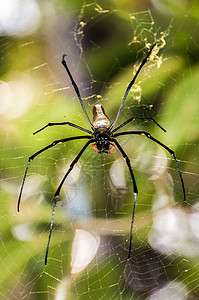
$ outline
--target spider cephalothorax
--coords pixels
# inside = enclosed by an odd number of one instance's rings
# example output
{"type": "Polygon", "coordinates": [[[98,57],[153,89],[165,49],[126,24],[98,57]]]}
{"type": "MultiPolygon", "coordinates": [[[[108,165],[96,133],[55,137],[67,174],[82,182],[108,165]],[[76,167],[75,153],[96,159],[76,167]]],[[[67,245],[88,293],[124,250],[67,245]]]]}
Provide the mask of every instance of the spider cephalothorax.
{"type": "Polygon", "coordinates": [[[120,129],[132,121],[139,120],[151,121],[164,131],[166,130],[161,126],[152,118],[136,117],[132,117],[113,129],[115,124],[118,119],[127,96],[140,71],[150,56],[156,44],[154,44],[140,65],[135,74],[135,75],[127,87],[121,104],[117,114],[112,124],[110,126],[110,122],[104,111],[104,109],[100,104],[96,104],[93,109],[93,123],[90,121],[85,108],[78,88],[69,70],[65,60],[65,56],[63,54],[62,63],[68,74],[81,105],[86,118],[92,130],[89,130],[70,122],[50,123],[33,133],[35,134],[50,126],[63,125],[68,125],[76,128],[88,134],[84,135],[59,139],[38,151],[29,157],[22,183],[19,195],[17,207],[19,212],[20,203],[23,189],[30,163],[35,157],[50,148],[58,144],[60,144],[74,140],[82,139],[86,139],[88,140],[79,152],[78,154],[72,162],[68,170],[64,176],[57,189],[54,196],[54,201],[49,234],[45,258],[45,264],[47,264],[47,260],[53,225],[55,208],[58,196],[65,180],[89,145],[92,144],[93,149],[100,153],[105,153],[109,154],[115,147],[119,150],[125,161],[130,173],[131,179],[133,185],[134,195],[131,225],[128,258],[130,258],[135,210],[138,192],[137,186],[129,158],[117,140],[117,137],[125,135],[140,135],[148,138],[158,144],[170,153],[174,159],[179,173],[182,186],[184,201],[185,199],[185,190],[182,176],[174,151],[153,137],[147,132],[142,130],[138,131],[127,131],[115,133],[120,129]]]}
{"type": "Polygon", "coordinates": [[[105,128],[96,128],[98,129],[94,129],[94,131],[93,135],[95,139],[95,144],[92,145],[93,149],[97,151],[99,153],[109,153],[114,149],[114,145],[110,142],[110,137],[111,139],[112,134],[109,129],[105,128]]]}

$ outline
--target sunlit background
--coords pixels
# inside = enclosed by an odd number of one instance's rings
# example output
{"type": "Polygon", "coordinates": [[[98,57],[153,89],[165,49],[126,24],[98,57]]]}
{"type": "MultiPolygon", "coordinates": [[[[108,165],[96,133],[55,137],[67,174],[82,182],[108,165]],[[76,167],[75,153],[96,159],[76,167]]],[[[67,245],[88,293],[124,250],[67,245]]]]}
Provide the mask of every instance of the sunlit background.
{"type": "Polygon", "coordinates": [[[64,1],[8,0],[0,2],[0,103],[1,127],[0,138],[1,170],[0,189],[1,193],[0,240],[0,299],[54,299],[58,300],[73,299],[187,299],[199,299],[199,235],[198,231],[199,221],[198,193],[199,189],[199,159],[198,155],[199,125],[199,64],[199,5],[197,1],[162,1],[158,0],[144,1],[64,1]],[[89,125],[84,115],[68,76],[61,63],[63,54],[67,54],[66,60],[81,93],[86,109],[92,121],[92,106],[98,102],[103,105],[109,118],[113,122],[128,84],[142,60],[156,40],[159,47],[144,67],[130,92],[117,125],[134,116],[153,118],[167,130],[166,134],[152,122],[136,121],[126,126],[124,130],[144,130],[175,151],[185,183],[186,199],[184,203],[181,183],[177,168],[171,155],[158,145],[142,136],[128,136],[117,138],[130,158],[139,192],[136,209],[131,259],[127,260],[133,199],[133,188],[128,169],[121,155],[116,149],[108,155],[100,155],[89,147],[64,183],[56,209],[47,267],[44,261],[50,225],[54,193],[73,160],[86,141],[71,141],[62,145],[57,145],[40,154],[31,162],[25,183],[19,212],[17,212],[17,199],[29,156],[56,140],[71,136],[82,135],[81,131],[68,126],[49,127],[35,135],[33,133],[50,122],[72,122],[89,130],[89,125]]]}

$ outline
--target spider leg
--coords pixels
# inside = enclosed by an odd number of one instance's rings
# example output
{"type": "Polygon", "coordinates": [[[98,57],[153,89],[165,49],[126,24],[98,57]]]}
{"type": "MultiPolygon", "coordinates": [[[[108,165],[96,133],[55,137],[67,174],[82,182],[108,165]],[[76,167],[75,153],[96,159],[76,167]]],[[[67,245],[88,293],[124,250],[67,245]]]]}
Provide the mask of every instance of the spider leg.
{"type": "Polygon", "coordinates": [[[73,168],[77,163],[83,153],[89,145],[91,143],[93,143],[93,140],[89,140],[83,147],[75,158],[70,165],[69,169],[68,170],[62,180],[58,188],[55,193],[54,198],[53,210],[52,213],[50,227],[49,235],[47,245],[45,257],[45,265],[47,265],[47,261],[49,249],[49,246],[51,238],[52,231],[54,219],[55,208],[57,200],[58,196],[59,198],[60,191],[64,183],[64,182],[69,174],[72,170],[73,168]]]}
{"type": "Polygon", "coordinates": [[[138,117],[132,117],[130,118],[126,121],[114,129],[112,132],[116,132],[117,131],[124,126],[130,122],[136,120],[141,120],[150,121],[154,122],[157,126],[165,132],[167,131],[157,122],[152,118],[138,117]]]}
{"type": "Polygon", "coordinates": [[[158,144],[169,152],[173,157],[175,161],[180,178],[183,192],[183,196],[184,202],[186,198],[185,193],[185,188],[183,179],[182,175],[177,159],[174,151],[156,139],[149,134],[148,132],[144,131],[126,131],[128,132],[123,132],[117,133],[113,136],[116,137],[124,135],[132,134],[145,136],[151,140],[158,144]]]}
{"type": "Polygon", "coordinates": [[[37,156],[41,153],[54,146],[58,144],[60,144],[64,143],[68,141],[79,139],[85,139],[83,138],[90,139],[91,139],[91,136],[77,136],[75,137],[71,137],[58,140],[54,141],[49,145],[43,148],[35,153],[31,156],[29,157],[25,172],[22,182],[19,195],[17,207],[17,211],[19,212],[20,203],[23,189],[25,181],[29,167],[31,161],[37,156]]]}
{"type": "Polygon", "coordinates": [[[33,135],[34,135],[41,131],[50,126],[65,125],[66,125],[77,128],[77,129],[81,130],[90,134],[92,133],[91,131],[81,127],[77,125],[70,122],[62,122],[60,123],[49,123],[40,129],[34,132],[33,135]]]}
{"type": "Polygon", "coordinates": [[[82,99],[78,88],[77,85],[74,80],[71,73],[70,72],[65,60],[66,54],[64,54],[62,58],[62,63],[68,74],[75,91],[78,98],[82,107],[84,113],[87,119],[87,120],[93,130],[93,125],[90,120],[87,113],[83,103],[83,100],[82,99]]]}
{"type": "Polygon", "coordinates": [[[132,238],[133,230],[134,220],[136,204],[137,199],[138,191],[135,179],[131,166],[130,161],[127,155],[122,148],[116,139],[111,139],[116,145],[121,153],[128,167],[131,176],[132,184],[133,182],[134,196],[133,208],[132,215],[131,225],[130,234],[129,247],[128,258],[130,258],[131,252],[132,242],[132,238]]]}
{"type": "Polygon", "coordinates": [[[156,42],[155,45],[154,43],[146,56],[141,63],[138,69],[135,74],[135,75],[129,84],[126,90],[121,104],[115,119],[110,127],[110,129],[112,129],[118,119],[122,109],[125,101],[129,93],[129,92],[135,81],[142,68],[145,64],[150,56],[153,50],[156,45],[156,42]]]}

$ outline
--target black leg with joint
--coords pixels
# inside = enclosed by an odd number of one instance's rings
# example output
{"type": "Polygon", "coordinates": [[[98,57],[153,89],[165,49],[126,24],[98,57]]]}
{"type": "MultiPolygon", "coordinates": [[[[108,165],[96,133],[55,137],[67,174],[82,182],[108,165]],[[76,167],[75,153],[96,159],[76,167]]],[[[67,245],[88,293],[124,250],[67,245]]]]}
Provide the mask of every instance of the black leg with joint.
{"type": "Polygon", "coordinates": [[[144,131],[126,131],[128,132],[123,132],[117,133],[113,136],[116,137],[124,135],[130,135],[130,134],[134,135],[138,135],[145,136],[151,140],[158,144],[170,153],[173,157],[177,167],[178,172],[180,177],[183,193],[183,198],[184,202],[186,198],[185,188],[183,179],[182,175],[177,159],[174,151],[156,139],[149,134],[148,132],[144,131]]]}
{"type": "Polygon", "coordinates": [[[64,67],[67,72],[72,84],[78,98],[82,107],[84,114],[87,120],[90,125],[91,129],[93,129],[93,125],[90,120],[87,113],[83,103],[83,101],[80,94],[79,90],[76,83],[75,82],[69,69],[66,63],[65,58],[68,55],[64,54],[62,58],[62,63],[64,67]]]}
{"type": "Polygon", "coordinates": [[[80,158],[83,153],[90,144],[94,142],[94,140],[89,140],[83,147],[80,151],[76,157],[70,165],[69,169],[68,170],[60,183],[58,188],[55,193],[54,198],[53,209],[51,219],[49,235],[47,245],[45,257],[45,265],[47,265],[47,260],[48,256],[49,248],[52,232],[53,225],[54,219],[55,208],[56,206],[58,196],[59,198],[60,191],[64,183],[64,182],[69,174],[80,158]]]}
{"type": "Polygon", "coordinates": [[[150,56],[153,50],[156,45],[156,43],[154,43],[146,56],[141,63],[135,74],[135,75],[129,84],[126,90],[121,104],[115,119],[111,125],[110,128],[111,129],[113,128],[118,119],[122,109],[125,101],[134,83],[142,68],[145,64],[150,56]]]}
{"type": "Polygon", "coordinates": [[[55,145],[64,143],[69,141],[81,139],[91,139],[91,136],[77,136],[75,137],[71,137],[58,140],[54,141],[49,145],[43,148],[35,153],[31,156],[29,157],[25,172],[22,182],[19,195],[17,206],[17,211],[19,212],[20,205],[23,189],[25,181],[30,164],[31,161],[37,156],[48,149],[55,146],[55,145]]]}
{"type": "Polygon", "coordinates": [[[92,133],[91,131],[81,127],[77,125],[70,122],[62,122],[58,123],[49,123],[40,129],[34,132],[33,135],[37,134],[38,133],[48,127],[62,125],[67,125],[78,129],[88,133],[90,134],[92,133]]]}
{"type": "Polygon", "coordinates": [[[157,122],[152,118],[138,117],[132,117],[126,121],[114,129],[113,130],[112,132],[116,132],[117,131],[124,126],[132,121],[137,120],[141,120],[154,122],[157,126],[165,132],[167,131],[157,122]]]}
{"type": "Polygon", "coordinates": [[[128,258],[129,259],[131,254],[132,242],[133,229],[136,204],[137,199],[138,191],[135,179],[131,166],[130,161],[127,155],[122,148],[116,139],[111,139],[111,141],[113,141],[118,148],[122,155],[126,163],[130,173],[131,179],[133,184],[134,194],[134,198],[132,214],[131,224],[130,233],[129,247],[128,258]]]}

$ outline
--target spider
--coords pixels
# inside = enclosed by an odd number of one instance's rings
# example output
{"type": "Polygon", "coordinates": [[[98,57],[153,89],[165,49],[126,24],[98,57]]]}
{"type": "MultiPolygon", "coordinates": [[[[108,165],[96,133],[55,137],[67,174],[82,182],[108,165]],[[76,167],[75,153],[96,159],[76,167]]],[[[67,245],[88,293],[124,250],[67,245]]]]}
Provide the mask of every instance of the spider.
{"type": "Polygon", "coordinates": [[[149,58],[157,43],[153,44],[148,53],[141,63],[130,83],[128,85],[116,116],[111,125],[102,105],[98,104],[94,105],[93,110],[93,124],[90,120],[85,108],[78,88],[70,72],[65,60],[66,54],[63,55],[62,63],[71,81],[73,87],[81,105],[85,116],[92,130],[89,130],[70,122],[53,123],[49,123],[32,134],[36,134],[48,127],[60,125],[68,125],[87,133],[87,135],[82,135],[55,140],[50,144],[35,153],[29,157],[20,189],[17,207],[18,213],[19,211],[21,198],[23,189],[29,166],[33,159],[43,152],[50,148],[56,146],[54,145],[65,143],[74,140],[79,140],[84,139],[88,140],[79,152],[70,165],[59,185],[54,195],[54,200],[49,233],[45,256],[45,265],[47,265],[47,261],[53,225],[55,209],[57,200],[64,182],[73,168],[77,163],[85,150],[86,150],[91,143],[93,149],[99,153],[104,153],[108,154],[113,151],[116,146],[120,152],[128,168],[133,186],[134,194],[131,222],[128,255],[129,260],[131,253],[133,228],[135,211],[138,192],[137,186],[129,158],[117,140],[117,137],[127,135],[139,135],[144,136],[161,146],[170,153],[173,157],[177,167],[181,182],[184,201],[185,199],[185,189],[182,174],[174,151],[158,140],[153,137],[147,132],[142,130],[117,132],[120,129],[132,121],[137,120],[142,120],[154,122],[162,131],[166,132],[166,130],[152,118],[139,117],[133,116],[118,126],[113,129],[118,119],[128,94],[141,70],[149,58]]]}

